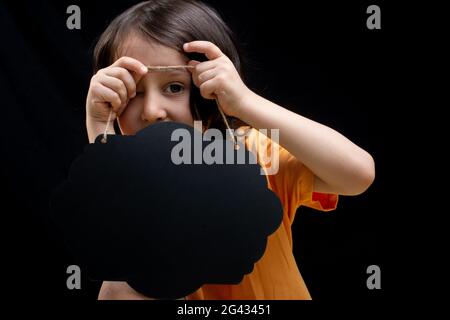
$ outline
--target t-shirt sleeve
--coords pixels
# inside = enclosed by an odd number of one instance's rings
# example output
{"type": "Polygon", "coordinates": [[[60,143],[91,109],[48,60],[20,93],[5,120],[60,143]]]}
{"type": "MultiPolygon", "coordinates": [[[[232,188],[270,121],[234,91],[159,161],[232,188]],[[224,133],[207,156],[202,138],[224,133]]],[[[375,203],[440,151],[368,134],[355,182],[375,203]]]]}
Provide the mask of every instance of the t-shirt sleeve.
{"type": "Polygon", "coordinates": [[[314,192],[314,182],[315,176],[312,171],[284,148],[262,134],[259,134],[257,130],[252,129],[247,141],[247,147],[257,155],[259,164],[263,167],[267,177],[268,182],[268,186],[279,198],[282,203],[289,222],[293,222],[297,209],[301,206],[305,206],[323,211],[329,211],[333,210],[337,207],[338,195],[314,192]],[[266,165],[262,153],[265,152],[274,156],[271,150],[278,150],[278,165],[274,166],[273,159],[269,161],[270,165],[266,165]],[[272,170],[273,167],[277,167],[277,170],[272,170]],[[271,170],[267,169],[269,166],[271,170]]]}
{"type": "Polygon", "coordinates": [[[272,189],[279,197],[284,204],[289,208],[288,213],[290,221],[292,222],[296,211],[301,205],[322,211],[330,211],[336,209],[338,200],[338,194],[329,194],[314,192],[314,182],[315,176],[312,171],[291,154],[285,149],[279,146],[279,168],[277,173],[268,178],[270,182],[272,189]]]}

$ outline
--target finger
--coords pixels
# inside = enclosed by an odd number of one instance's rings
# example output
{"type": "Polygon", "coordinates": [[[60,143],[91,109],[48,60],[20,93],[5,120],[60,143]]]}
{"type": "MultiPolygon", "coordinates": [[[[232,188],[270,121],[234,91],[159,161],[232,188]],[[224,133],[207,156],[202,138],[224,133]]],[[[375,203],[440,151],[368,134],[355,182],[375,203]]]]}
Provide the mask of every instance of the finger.
{"type": "Polygon", "coordinates": [[[125,84],[119,79],[114,77],[108,76],[103,76],[99,81],[102,85],[107,87],[118,93],[121,100],[123,104],[127,102],[129,100],[127,90],[125,84]]]}
{"type": "Polygon", "coordinates": [[[194,72],[197,72],[195,73],[200,74],[210,69],[212,69],[216,67],[217,66],[217,62],[215,61],[204,61],[206,62],[202,62],[195,65],[194,72]]]}
{"type": "Polygon", "coordinates": [[[192,77],[194,83],[198,88],[202,82],[202,81],[199,80],[199,75],[204,72],[208,70],[212,69],[216,66],[216,62],[214,61],[199,62],[194,60],[192,60],[192,64],[190,60],[189,65],[194,65],[194,69],[191,69],[192,77]]]}
{"type": "Polygon", "coordinates": [[[188,63],[189,66],[193,66],[195,68],[187,68],[188,71],[192,73],[194,72],[196,66],[201,63],[202,62],[200,62],[196,60],[190,60],[188,63]]]}
{"type": "Polygon", "coordinates": [[[208,81],[212,79],[216,76],[218,72],[216,68],[214,68],[206,71],[198,75],[198,81],[200,85],[207,81],[208,81]]]}
{"type": "Polygon", "coordinates": [[[105,69],[104,73],[109,76],[115,77],[121,80],[124,84],[126,88],[128,98],[134,98],[136,94],[136,83],[133,77],[128,70],[121,67],[111,67],[113,68],[109,68],[105,69]]]}
{"type": "Polygon", "coordinates": [[[105,102],[110,103],[115,113],[120,114],[122,102],[118,93],[113,90],[109,88],[104,86],[100,86],[97,91],[98,97],[102,100],[100,101],[93,101],[96,102],[105,102]]]}
{"type": "Polygon", "coordinates": [[[133,72],[133,77],[136,83],[139,82],[142,77],[148,72],[148,68],[144,64],[137,60],[133,58],[129,57],[122,57],[117,60],[110,66],[115,67],[121,67],[133,72]]]}
{"type": "Polygon", "coordinates": [[[219,48],[214,44],[208,41],[191,41],[193,42],[186,43],[183,45],[183,49],[187,52],[194,52],[201,53],[205,54],[208,59],[211,60],[216,59],[222,56],[223,56],[223,54],[219,48]]]}
{"type": "Polygon", "coordinates": [[[216,95],[214,93],[215,86],[214,80],[209,80],[200,85],[199,90],[200,88],[200,92],[203,98],[208,99],[215,99],[216,97],[216,95]]]}

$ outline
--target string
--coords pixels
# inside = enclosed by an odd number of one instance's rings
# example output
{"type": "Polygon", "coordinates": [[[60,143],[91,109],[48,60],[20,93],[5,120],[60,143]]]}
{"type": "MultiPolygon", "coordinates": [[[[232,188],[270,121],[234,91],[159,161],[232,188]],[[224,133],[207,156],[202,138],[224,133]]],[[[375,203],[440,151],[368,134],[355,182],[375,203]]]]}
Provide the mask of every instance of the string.
{"type": "Polygon", "coordinates": [[[223,111],[217,98],[215,100],[219,111],[227,128],[227,130],[234,144],[235,151],[239,149],[239,145],[237,144],[236,139],[234,135],[232,130],[229,125],[226,117],[223,111]]]}
{"type": "MultiPolygon", "coordinates": [[[[149,72],[168,72],[181,69],[192,69],[195,67],[193,66],[185,65],[181,65],[179,66],[147,66],[149,72]]],[[[236,139],[231,128],[230,127],[226,116],[223,111],[217,98],[215,100],[219,111],[226,126],[230,136],[234,144],[235,149],[237,150],[239,149],[239,145],[237,144],[236,139]]],[[[112,115],[113,110],[111,108],[103,136],[102,140],[102,144],[107,142],[107,130],[108,130],[112,115]]]]}
{"type": "Polygon", "coordinates": [[[193,66],[185,65],[182,65],[178,66],[147,66],[148,71],[151,72],[168,72],[181,69],[192,69],[195,67],[193,66]]]}
{"type": "Polygon", "coordinates": [[[107,141],[107,133],[111,119],[113,111],[113,110],[111,107],[107,122],[104,132],[103,137],[101,141],[102,143],[106,143],[107,141]]]}

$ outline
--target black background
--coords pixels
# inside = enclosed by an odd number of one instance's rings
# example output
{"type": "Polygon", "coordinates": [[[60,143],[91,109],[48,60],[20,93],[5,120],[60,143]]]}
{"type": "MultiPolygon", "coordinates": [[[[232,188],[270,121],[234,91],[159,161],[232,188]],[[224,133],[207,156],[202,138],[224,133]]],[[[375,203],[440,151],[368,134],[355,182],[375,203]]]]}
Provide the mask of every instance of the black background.
{"type": "MultiPolygon", "coordinates": [[[[390,267],[386,255],[387,237],[390,233],[391,215],[386,205],[388,182],[387,130],[392,104],[388,98],[396,80],[395,49],[398,40],[392,23],[394,11],[382,2],[377,2],[382,11],[382,30],[366,29],[366,9],[372,2],[347,3],[317,2],[313,5],[291,1],[278,1],[265,4],[258,1],[206,1],[218,10],[237,35],[247,54],[248,85],[257,93],[289,109],[334,128],[371,153],[376,161],[377,176],[375,182],[367,192],[357,197],[341,197],[337,211],[324,213],[304,208],[299,209],[293,226],[294,252],[301,272],[313,298],[317,300],[355,299],[378,300],[389,291],[390,267]],[[366,286],[366,268],[373,264],[380,266],[382,273],[382,290],[368,290],[366,286]]],[[[2,229],[7,237],[3,254],[4,278],[12,285],[7,289],[11,294],[53,301],[95,300],[100,286],[83,278],[82,289],[70,291],[66,287],[66,268],[75,262],[62,246],[61,235],[56,232],[48,216],[48,201],[51,190],[65,178],[70,164],[88,142],[85,125],[85,101],[92,70],[92,50],[98,37],[112,18],[137,1],[66,1],[50,2],[31,1],[27,2],[7,2],[0,5],[1,42],[0,59],[0,81],[2,117],[1,172],[2,229]],[[69,30],[66,26],[66,7],[75,3],[81,7],[81,30],[69,30]]]]}

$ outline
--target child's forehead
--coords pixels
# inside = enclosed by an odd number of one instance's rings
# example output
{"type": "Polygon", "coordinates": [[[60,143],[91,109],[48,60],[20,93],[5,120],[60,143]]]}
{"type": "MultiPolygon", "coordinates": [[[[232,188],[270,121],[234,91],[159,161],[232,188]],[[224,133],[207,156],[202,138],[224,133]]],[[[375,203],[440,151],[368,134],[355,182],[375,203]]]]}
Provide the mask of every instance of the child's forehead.
{"type": "Polygon", "coordinates": [[[180,65],[185,64],[188,60],[186,56],[171,48],[155,42],[149,39],[143,39],[143,37],[134,35],[130,35],[123,42],[118,51],[118,58],[125,56],[132,57],[149,66],[159,66],[180,65]]]}

